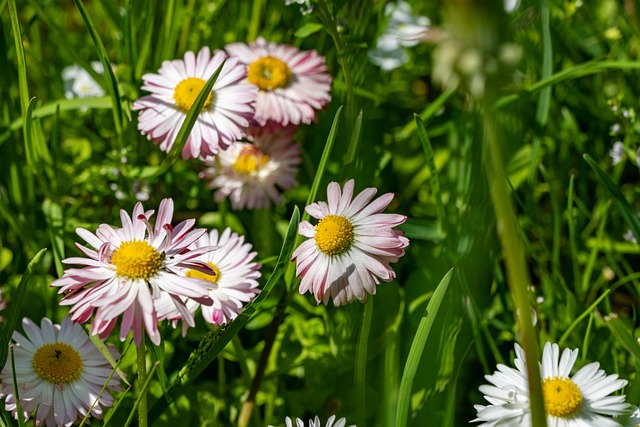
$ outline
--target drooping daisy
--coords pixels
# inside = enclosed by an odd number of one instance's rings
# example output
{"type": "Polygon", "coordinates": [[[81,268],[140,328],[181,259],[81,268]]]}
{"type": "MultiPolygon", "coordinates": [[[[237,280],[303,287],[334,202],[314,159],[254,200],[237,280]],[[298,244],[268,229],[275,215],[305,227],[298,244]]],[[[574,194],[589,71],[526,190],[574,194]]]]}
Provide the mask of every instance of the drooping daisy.
{"type": "Polygon", "coordinates": [[[290,124],[309,124],[316,119],[316,110],[322,109],[331,99],[331,77],[327,72],[324,58],[315,51],[301,51],[294,47],[268,42],[261,37],[249,45],[242,43],[231,43],[225,47],[226,51],[247,66],[247,80],[258,88],[254,119],[263,126],[270,120],[285,125],[290,124]]]}
{"type": "Polygon", "coordinates": [[[250,143],[238,142],[217,156],[205,162],[209,167],[200,175],[202,179],[211,180],[207,187],[217,189],[214,196],[216,203],[229,198],[234,210],[269,208],[272,202],[276,204],[280,203],[280,194],[296,185],[296,177],[301,159],[301,150],[299,145],[292,142],[297,128],[293,125],[283,126],[271,122],[264,126],[251,126],[248,131],[250,143]]]}
{"type": "MultiPolygon", "coordinates": [[[[108,391],[121,391],[119,375],[115,372],[107,384],[113,368],[92,342],[79,324],[72,323],[71,319],[66,317],[61,325],[53,325],[49,319],[43,318],[39,327],[26,317],[22,322],[26,337],[18,332],[14,332],[13,339],[16,343],[14,347],[14,362],[21,407],[26,420],[33,415],[36,426],[69,426],[83,419],[88,412],[95,418],[102,418],[103,408],[113,406],[113,398],[108,391]],[[101,393],[102,388],[106,384],[105,390],[101,393]]],[[[10,359],[8,359],[0,376],[0,398],[5,398],[5,409],[12,412],[16,420],[18,416],[10,359]]],[[[119,357],[116,349],[110,349],[115,358],[119,357]]]]}
{"type": "Polygon", "coordinates": [[[174,207],[172,199],[163,199],[153,229],[149,221],[155,211],[144,211],[141,203],[136,203],[131,218],[121,209],[122,228],[114,228],[106,224],[99,225],[96,235],[80,227],[76,231],[94,250],[76,243],[76,247],[89,258],[75,257],[65,259],[63,263],[81,265],[85,267],[67,269],[62,277],[51,284],[60,288],[59,293],[66,293],[61,305],[72,305],[70,313],[74,322],[86,322],[96,311],[91,333],[105,339],[114,327],[119,316],[123,314],[120,330],[120,339],[124,340],[132,329],[137,346],[141,342],[143,325],[152,342],[158,345],[161,338],[157,327],[158,317],[153,303],[163,292],[167,292],[176,309],[182,313],[186,322],[194,327],[194,320],[181,297],[194,298],[204,303],[210,303],[206,282],[186,277],[178,273],[185,268],[211,272],[210,268],[195,258],[214,249],[208,246],[201,246],[191,251],[187,248],[207,231],[203,229],[192,230],[195,223],[194,219],[185,220],[174,227],[170,226],[174,207]]]}
{"type": "MultiPolygon", "coordinates": [[[[594,362],[586,365],[570,376],[578,354],[578,350],[565,349],[561,355],[557,344],[546,343],[543,352],[541,368],[542,385],[548,426],[577,427],[587,426],[610,427],[621,425],[612,417],[626,414],[629,405],[624,402],[624,395],[610,395],[626,386],[627,380],[618,379],[617,375],[607,375],[604,371],[599,369],[599,362],[594,362]]],[[[527,377],[524,352],[519,345],[515,344],[516,358],[514,362],[516,369],[498,364],[498,371],[485,377],[490,384],[479,386],[490,406],[476,405],[477,417],[473,422],[482,422],[481,426],[531,426],[531,420],[527,377]]]]}
{"type": "Polygon", "coordinates": [[[142,75],[143,83],[142,89],[152,93],[137,100],[132,109],[141,111],[138,118],[138,129],[149,139],[160,146],[161,151],[169,152],[188,112],[208,80],[222,63],[226,61],[201,111],[182,152],[183,159],[211,156],[226,148],[242,137],[254,113],[256,87],[243,81],[247,75],[245,66],[239,63],[236,58],[229,58],[224,51],[216,51],[212,58],[208,47],[203,47],[196,57],[193,52],[187,52],[183,60],[164,61],[158,73],[142,75]]]}
{"type": "MultiPolygon", "coordinates": [[[[184,271],[185,276],[202,280],[210,286],[208,295],[214,303],[208,307],[192,300],[186,300],[186,306],[192,314],[200,307],[205,321],[214,325],[223,325],[236,318],[246,303],[250,302],[259,292],[257,280],[261,277],[260,269],[261,265],[253,261],[257,253],[251,251],[252,245],[244,242],[244,237],[226,228],[221,234],[215,229],[202,236],[189,247],[193,250],[209,247],[217,247],[217,250],[201,255],[195,259],[206,264],[213,270],[213,274],[205,273],[199,270],[189,269],[184,271]]],[[[174,321],[182,319],[182,315],[170,301],[167,295],[163,295],[157,302],[156,307],[160,319],[168,319],[174,321]]],[[[186,325],[183,321],[183,333],[186,333],[186,325]]]]}
{"type": "Polygon", "coordinates": [[[371,201],[378,190],[368,187],[352,199],[355,181],[351,178],[344,186],[342,193],[338,182],[329,183],[327,194],[328,202],[313,203],[305,208],[306,212],[320,221],[313,227],[307,220],[300,223],[298,233],[310,239],[301,244],[293,253],[292,260],[296,259],[296,274],[302,277],[299,292],[302,294],[309,291],[314,295],[318,303],[323,302],[326,306],[331,297],[335,306],[343,305],[357,299],[362,302],[366,301],[369,294],[374,295],[380,279],[388,283],[397,276],[389,264],[398,262],[409,242],[402,232],[392,228],[405,222],[407,216],[401,215],[380,213],[387,207],[394,197],[393,193],[387,193],[371,201]]]}
{"type": "MultiPolygon", "coordinates": [[[[346,423],[346,419],[342,418],[336,421],[335,420],[335,415],[333,415],[328,419],[325,427],[345,427],[346,423]]],[[[306,427],[303,420],[298,418],[295,419],[295,426],[294,426],[291,418],[287,417],[285,420],[286,427],[306,427]]],[[[315,418],[308,421],[308,427],[322,427],[321,421],[317,415],[315,418]]],[[[354,424],[348,427],[356,427],[354,424]]],[[[273,427],[272,425],[268,427],[273,427]]]]}

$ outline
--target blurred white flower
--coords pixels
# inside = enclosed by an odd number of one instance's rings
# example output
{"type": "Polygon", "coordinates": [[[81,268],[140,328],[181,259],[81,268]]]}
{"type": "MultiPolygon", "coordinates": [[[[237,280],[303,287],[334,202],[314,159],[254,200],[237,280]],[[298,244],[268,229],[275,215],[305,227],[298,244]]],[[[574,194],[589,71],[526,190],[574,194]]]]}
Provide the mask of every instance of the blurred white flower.
{"type": "MultiPolygon", "coordinates": [[[[74,64],[66,67],[62,70],[62,76],[64,83],[65,96],[67,99],[80,98],[102,97],[106,94],[100,86],[84,68],[74,64]]],[[[104,74],[104,69],[101,62],[91,62],[91,66],[93,70],[100,74],[104,74]]]]}
{"type": "Polygon", "coordinates": [[[411,6],[402,0],[397,3],[388,3],[385,8],[385,15],[390,19],[384,33],[378,39],[375,47],[369,50],[368,55],[370,61],[384,70],[389,71],[399,67],[408,61],[408,54],[402,49],[405,47],[412,47],[419,43],[425,36],[430,27],[430,22],[429,18],[423,16],[413,15],[411,6]]]}
{"type": "Polygon", "coordinates": [[[616,165],[621,162],[622,158],[624,154],[624,144],[620,141],[616,141],[613,146],[609,152],[609,155],[612,159],[612,165],[616,165]]]}
{"type": "Polygon", "coordinates": [[[512,12],[519,6],[520,2],[520,0],[504,0],[504,8],[507,13],[511,13],[512,12]]]}

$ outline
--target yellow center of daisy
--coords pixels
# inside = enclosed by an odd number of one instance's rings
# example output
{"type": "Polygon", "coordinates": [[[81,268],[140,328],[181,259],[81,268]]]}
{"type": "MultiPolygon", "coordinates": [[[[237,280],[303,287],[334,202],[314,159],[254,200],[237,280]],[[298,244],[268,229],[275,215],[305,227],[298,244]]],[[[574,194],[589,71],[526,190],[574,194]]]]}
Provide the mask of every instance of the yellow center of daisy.
{"type": "Polygon", "coordinates": [[[220,276],[220,271],[216,265],[211,262],[206,263],[212,268],[214,272],[213,274],[209,274],[196,270],[191,269],[187,271],[186,276],[188,277],[195,278],[207,281],[213,283],[218,283],[220,276]]]}
{"type": "MultiPolygon", "coordinates": [[[[189,111],[194,103],[198,95],[202,90],[206,84],[205,80],[198,78],[192,77],[184,80],[177,84],[174,91],[174,99],[178,107],[185,112],[189,111]]],[[[212,92],[208,94],[202,109],[204,109],[211,105],[212,99],[212,92]]]]}
{"type": "Polygon", "coordinates": [[[318,248],[327,255],[338,255],[347,251],[350,247],[354,239],[353,226],[349,220],[342,216],[334,215],[327,215],[319,221],[315,228],[315,242],[318,248]]]}
{"type": "Polygon", "coordinates": [[[285,62],[279,59],[269,56],[265,56],[249,64],[247,71],[248,75],[247,79],[251,83],[257,86],[264,91],[271,91],[278,88],[283,88],[289,85],[293,76],[292,72],[285,62]]]}
{"type": "Polygon", "coordinates": [[[268,162],[269,156],[264,153],[254,145],[246,145],[238,155],[232,167],[236,173],[243,175],[247,175],[258,170],[268,162]]]}
{"type": "Polygon", "coordinates": [[[545,378],[542,384],[546,412],[550,415],[557,417],[570,417],[578,410],[583,400],[582,394],[578,386],[569,378],[551,377],[545,378]]]}
{"type": "Polygon", "coordinates": [[[150,244],[145,241],[138,241],[135,240],[122,243],[118,249],[112,254],[111,263],[116,266],[118,275],[134,279],[148,279],[152,277],[162,268],[163,262],[163,256],[154,249],[150,244]]]}
{"type": "Polygon", "coordinates": [[[44,344],[37,349],[32,359],[32,365],[36,373],[43,379],[51,383],[58,384],[67,384],[77,380],[82,372],[83,368],[82,358],[76,349],[70,345],[62,342],[44,344]]]}

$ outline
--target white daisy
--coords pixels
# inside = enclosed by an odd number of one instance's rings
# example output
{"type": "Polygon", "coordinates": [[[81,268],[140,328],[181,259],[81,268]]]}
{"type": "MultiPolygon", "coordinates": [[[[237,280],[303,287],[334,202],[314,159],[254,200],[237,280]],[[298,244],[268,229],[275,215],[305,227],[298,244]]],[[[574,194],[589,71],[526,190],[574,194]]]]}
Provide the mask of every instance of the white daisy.
{"type": "MultiPolygon", "coordinates": [[[[548,343],[544,346],[541,368],[542,385],[548,426],[553,427],[583,427],[587,426],[610,427],[621,426],[612,416],[625,415],[629,405],[624,402],[624,395],[610,395],[626,386],[627,380],[618,379],[617,375],[607,375],[604,371],[599,369],[599,362],[593,362],[581,368],[572,377],[570,374],[578,355],[578,350],[565,349],[560,356],[558,345],[548,343]]],[[[475,405],[478,417],[472,422],[482,422],[481,427],[507,426],[511,427],[531,425],[531,419],[525,359],[525,353],[519,345],[515,344],[516,358],[514,362],[516,369],[499,364],[495,374],[484,376],[491,385],[480,385],[480,390],[490,405],[475,405]]]]}
{"type": "MultiPolygon", "coordinates": [[[[336,415],[332,415],[327,421],[325,427],[345,427],[346,423],[346,419],[342,418],[336,421],[335,419],[336,415]]],[[[322,427],[321,421],[317,415],[315,418],[308,421],[308,427],[322,427]]],[[[295,422],[295,427],[305,427],[304,421],[296,417],[295,422]]],[[[291,418],[287,417],[285,420],[286,427],[294,427],[293,422],[291,418]]],[[[356,427],[355,425],[351,425],[348,427],[356,427]]],[[[268,427],[273,427],[272,425],[268,427]]]]}
{"type": "MultiPolygon", "coordinates": [[[[113,406],[113,399],[108,391],[121,391],[120,379],[117,373],[113,374],[104,392],[100,394],[103,387],[112,371],[112,367],[91,341],[80,325],[73,323],[67,316],[61,325],[55,325],[47,318],[42,319],[40,328],[26,317],[22,322],[26,337],[18,332],[13,333],[15,374],[18,386],[21,407],[26,419],[34,416],[36,426],[69,426],[85,417],[88,412],[95,418],[102,418],[103,408],[113,406]]],[[[0,386],[0,397],[6,398],[5,409],[12,412],[16,420],[18,415],[11,369],[11,362],[9,358],[2,372],[0,386]]],[[[115,358],[119,357],[115,349],[111,349],[115,358]]]]}
{"type": "MultiPolygon", "coordinates": [[[[106,94],[102,88],[84,68],[74,64],[66,67],[62,70],[62,76],[64,84],[65,95],[66,99],[81,98],[102,97],[106,94]]],[[[101,62],[91,62],[91,67],[99,74],[104,74],[104,69],[101,62]]]]}

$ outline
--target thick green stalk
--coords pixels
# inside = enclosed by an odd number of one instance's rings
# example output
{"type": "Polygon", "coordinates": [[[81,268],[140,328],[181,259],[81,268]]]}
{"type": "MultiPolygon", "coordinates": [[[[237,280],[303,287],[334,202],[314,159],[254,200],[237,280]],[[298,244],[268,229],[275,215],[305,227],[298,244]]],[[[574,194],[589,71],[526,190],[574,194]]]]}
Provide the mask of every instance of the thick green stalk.
{"type": "Polygon", "coordinates": [[[525,255],[518,229],[517,220],[507,181],[507,177],[495,124],[490,115],[485,115],[486,149],[486,170],[490,187],[496,218],[499,237],[501,241],[509,287],[515,304],[517,321],[521,335],[521,344],[526,354],[526,363],[529,387],[530,403],[532,419],[532,427],[547,427],[538,361],[539,357],[539,348],[532,320],[529,295],[530,279],[527,268],[525,255]]]}
{"type": "Polygon", "coordinates": [[[146,349],[144,335],[137,350],[138,392],[140,394],[139,398],[138,413],[138,427],[147,427],[147,404],[146,391],[144,387],[147,379],[146,364],[146,349]]]}

